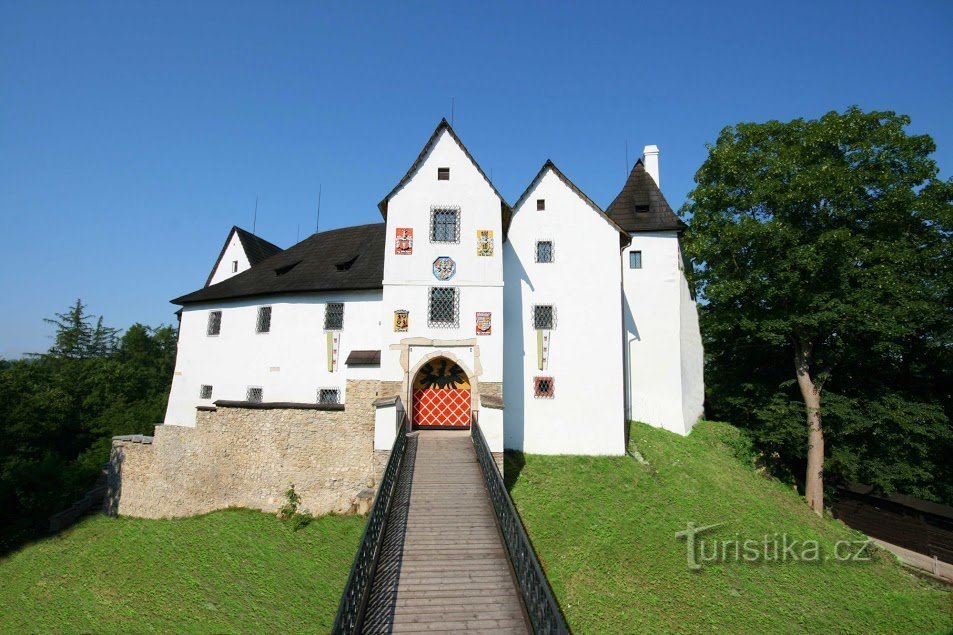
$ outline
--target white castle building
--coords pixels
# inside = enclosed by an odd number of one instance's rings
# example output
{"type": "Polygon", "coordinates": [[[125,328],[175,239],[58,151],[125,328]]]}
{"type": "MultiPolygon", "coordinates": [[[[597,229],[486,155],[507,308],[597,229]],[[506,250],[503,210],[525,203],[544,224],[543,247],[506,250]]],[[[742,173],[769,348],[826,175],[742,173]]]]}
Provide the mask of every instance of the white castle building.
{"type": "Polygon", "coordinates": [[[204,287],[172,301],[182,306],[176,365],[165,426],[196,426],[197,412],[220,408],[247,409],[248,413],[297,408],[377,410],[374,450],[389,450],[395,434],[392,416],[380,415],[389,407],[404,408],[414,428],[465,428],[477,417],[493,451],[512,448],[532,453],[614,455],[625,453],[625,420],[634,419],[686,435],[703,412],[702,348],[695,303],[685,278],[679,238],[685,228],[659,190],[659,149],[649,145],[613,202],[604,211],[548,160],[512,207],[503,198],[445,120],[439,124],[412,166],[378,206],[385,222],[320,232],[285,250],[238,228],[232,229],[204,287]]]}

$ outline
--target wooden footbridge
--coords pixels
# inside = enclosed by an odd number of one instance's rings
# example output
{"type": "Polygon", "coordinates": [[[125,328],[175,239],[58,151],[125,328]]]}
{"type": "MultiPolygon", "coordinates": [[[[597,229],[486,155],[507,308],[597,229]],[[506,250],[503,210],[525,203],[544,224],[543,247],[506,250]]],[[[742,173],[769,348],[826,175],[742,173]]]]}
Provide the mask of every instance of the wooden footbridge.
{"type": "Polygon", "coordinates": [[[425,430],[407,433],[402,422],[342,598],[334,628],[335,633],[467,632],[518,633],[568,633],[565,624],[477,423],[468,431],[425,430]]]}

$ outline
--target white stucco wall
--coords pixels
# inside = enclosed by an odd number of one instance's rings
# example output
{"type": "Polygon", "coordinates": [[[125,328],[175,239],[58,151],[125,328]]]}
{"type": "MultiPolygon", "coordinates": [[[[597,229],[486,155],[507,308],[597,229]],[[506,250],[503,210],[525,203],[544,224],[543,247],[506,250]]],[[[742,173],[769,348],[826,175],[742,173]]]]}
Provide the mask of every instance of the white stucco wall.
{"type": "Polygon", "coordinates": [[[682,270],[677,231],[634,233],[631,244],[623,255],[623,274],[625,293],[625,340],[628,355],[626,373],[628,389],[629,418],[686,435],[700,414],[703,381],[701,375],[701,344],[694,302],[690,297],[682,270]],[[629,268],[630,251],[642,251],[642,269],[629,268]]]}
{"type": "Polygon", "coordinates": [[[479,364],[475,359],[473,346],[414,346],[411,352],[414,363],[425,355],[442,350],[449,350],[471,369],[483,369],[479,381],[501,382],[502,378],[503,303],[502,296],[503,275],[501,201],[492,188],[450,134],[444,130],[409,181],[391,197],[388,203],[382,311],[382,379],[401,382],[405,377],[399,361],[400,352],[390,348],[412,338],[462,342],[476,338],[480,355],[479,364]],[[438,286],[456,287],[460,292],[459,324],[458,328],[429,328],[428,323],[429,288],[438,286]],[[444,205],[460,208],[460,242],[455,244],[430,242],[431,207],[444,205]],[[456,263],[456,273],[450,281],[439,281],[433,274],[433,261],[440,256],[450,256],[456,263]],[[414,242],[412,255],[396,255],[395,250],[397,228],[414,228],[414,242]],[[493,231],[494,251],[492,256],[477,256],[477,229],[493,231]],[[476,312],[492,312],[492,335],[476,337],[476,312]],[[393,328],[393,312],[399,309],[410,311],[408,332],[395,332],[393,328]],[[450,180],[437,180],[437,168],[450,167],[450,180]]]}
{"type": "Polygon", "coordinates": [[[343,403],[346,399],[345,388],[347,379],[378,379],[380,367],[372,366],[347,367],[344,363],[351,350],[376,350],[380,348],[380,292],[346,292],[331,294],[301,294],[258,299],[233,300],[215,304],[188,305],[183,309],[175,370],[165,424],[194,426],[196,405],[211,405],[216,400],[245,400],[247,386],[262,386],[264,402],[316,403],[318,388],[338,388],[343,403]],[[327,343],[323,327],[326,302],[345,302],[344,327],[340,337],[338,369],[332,373],[327,370],[327,343]],[[257,311],[260,306],[272,306],[270,333],[256,333],[257,311]],[[213,310],[222,310],[221,333],[217,336],[207,336],[208,313],[213,310]],[[213,385],[212,399],[199,399],[202,384],[213,385]]]}
{"type": "Polygon", "coordinates": [[[624,454],[623,366],[619,335],[622,329],[620,254],[620,236],[617,230],[571,189],[551,169],[542,176],[514,214],[504,251],[506,279],[505,292],[505,447],[542,454],[624,454]],[[556,309],[556,327],[552,330],[548,369],[540,371],[537,364],[537,335],[532,322],[532,307],[536,304],[553,304],[556,309]],[[535,376],[552,376],[555,381],[555,396],[551,399],[534,398],[535,376]],[[536,240],[554,241],[554,263],[535,263],[536,240]],[[545,199],[545,211],[536,211],[536,200],[545,199]]]}
{"type": "Polygon", "coordinates": [[[239,237],[236,231],[232,230],[227,246],[209,281],[209,286],[225,280],[250,268],[250,264],[239,237]],[[232,272],[232,264],[237,261],[237,272],[232,272]]]}

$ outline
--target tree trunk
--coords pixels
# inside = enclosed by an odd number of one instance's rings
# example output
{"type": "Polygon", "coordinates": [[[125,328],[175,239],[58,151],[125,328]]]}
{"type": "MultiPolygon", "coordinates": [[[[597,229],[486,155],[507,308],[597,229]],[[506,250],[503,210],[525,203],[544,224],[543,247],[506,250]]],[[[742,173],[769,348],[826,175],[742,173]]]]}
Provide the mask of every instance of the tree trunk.
{"type": "Polygon", "coordinates": [[[810,341],[797,339],[795,343],[795,365],[798,384],[805,406],[808,432],[807,455],[807,465],[805,481],[805,497],[808,504],[818,515],[822,515],[824,507],[823,486],[824,443],[821,412],[821,391],[811,377],[811,358],[813,347],[810,341]]]}

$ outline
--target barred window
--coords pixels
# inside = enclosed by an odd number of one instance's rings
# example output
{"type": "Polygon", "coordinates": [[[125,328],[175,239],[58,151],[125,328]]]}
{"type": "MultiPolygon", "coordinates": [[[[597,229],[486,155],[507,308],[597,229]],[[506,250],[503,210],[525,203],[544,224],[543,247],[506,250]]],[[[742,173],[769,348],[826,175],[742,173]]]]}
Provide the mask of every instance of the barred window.
{"type": "Polygon", "coordinates": [[[554,250],[552,241],[537,241],[536,246],[536,263],[550,263],[554,262],[554,250]]]}
{"type": "Polygon", "coordinates": [[[207,335],[212,336],[216,336],[220,334],[222,315],[222,311],[211,311],[208,316],[207,335]]]}
{"type": "Polygon", "coordinates": [[[642,269],[642,255],[641,251],[632,251],[629,253],[630,267],[632,269],[642,269]]]}
{"type": "Polygon", "coordinates": [[[261,403],[263,400],[263,387],[258,387],[251,386],[247,388],[246,395],[246,399],[248,402],[261,403]]]}
{"type": "Polygon", "coordinates": [[[340,389],[335,389],[323,388],[318,390],[317,400],[318,404],[340,404],[340,389]]]}
{"type": "Polygon", "coordinates": [[[431,242],[438,243],[459,243],[460,239],[460,213],[459,208],[437,207],[431,208],[431,225],[430,232],[431,242]]]}
{"type": "Polygon", "coordinates": [[[262,306],[264,307],[259,307],[258,312],[256,326],[256,333],[270,333],[272,307],[268,306],[262,306]]]}
{"type": "Polygon", "coordinates": [[[459,290],[452,287],[435,287],[430,289],[429,300],[428,325],[433,328],[455,328],[459,326],[459,290]]]}
{"type": "Polygon", "coordinates": [[[551,305],[534,305],[533,310],[533,324],[535,329],[540,330],[548,330],[555,328],[556,318],[555,306],[551,305]]]}
{"type": "Polygon", "coordinates": [[[438,180],[450,180],[450,167],[438,167],[438,180]]]}
{"type": "Polygon", "coordinates": [[[200,399],[211,399],[213,390],[213,386],[209,385],[201,385],[200,390],[200,399]]]}
{"type": "Polygon", "coordinates": [[[325,308],[324,327],[325,330],[343,330],[344,307],[344,303],[327,303],[325,308]]]}
{"type": "Polygon", "coordinates": [[[553,377],[534,377],[534,398],[554,398],[555,383],[553,377]]]}

